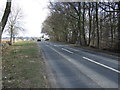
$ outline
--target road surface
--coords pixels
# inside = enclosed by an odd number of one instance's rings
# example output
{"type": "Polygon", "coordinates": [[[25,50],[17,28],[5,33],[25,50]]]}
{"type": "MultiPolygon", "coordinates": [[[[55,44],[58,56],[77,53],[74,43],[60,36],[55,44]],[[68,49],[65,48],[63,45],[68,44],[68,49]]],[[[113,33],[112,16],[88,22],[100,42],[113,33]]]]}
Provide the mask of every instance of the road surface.
{"type": "Polygon", "coordinates": [[[120,58],[106,54],[92,51],[79,48],[61,44],[49,42],[43,41],[38,43],[43,52],[43,57],[44,55],[45,61],[47,66],[48,78],[53,88],[118,88],[119,86],[119,77],[120,71],[118,67],[120,58]]]}

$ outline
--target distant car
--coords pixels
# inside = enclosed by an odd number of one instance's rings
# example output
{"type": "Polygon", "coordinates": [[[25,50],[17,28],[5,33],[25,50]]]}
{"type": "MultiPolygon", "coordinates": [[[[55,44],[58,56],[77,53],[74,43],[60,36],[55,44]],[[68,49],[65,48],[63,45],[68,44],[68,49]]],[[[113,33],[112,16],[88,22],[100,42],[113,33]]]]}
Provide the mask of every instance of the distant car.
{"type": "Polygon", "coordinates": [[[37,39],[38,42],[42,40],[41,39],[37,39]]]}
{"type": "Polygon", "coordinates": [[[45,39],[45,41],[49,41],[49,39],[45,39]]]}

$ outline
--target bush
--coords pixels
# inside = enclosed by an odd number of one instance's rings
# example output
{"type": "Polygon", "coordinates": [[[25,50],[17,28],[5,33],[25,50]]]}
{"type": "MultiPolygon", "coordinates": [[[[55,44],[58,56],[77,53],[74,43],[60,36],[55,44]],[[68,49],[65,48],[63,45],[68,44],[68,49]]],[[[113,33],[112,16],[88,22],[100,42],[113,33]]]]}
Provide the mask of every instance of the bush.
{"type": "Polygon", "coordinates": [[[9,43],[7,41],[6,43],[2,43],[2,50],[3,50],[9,46],[9,43]]]}

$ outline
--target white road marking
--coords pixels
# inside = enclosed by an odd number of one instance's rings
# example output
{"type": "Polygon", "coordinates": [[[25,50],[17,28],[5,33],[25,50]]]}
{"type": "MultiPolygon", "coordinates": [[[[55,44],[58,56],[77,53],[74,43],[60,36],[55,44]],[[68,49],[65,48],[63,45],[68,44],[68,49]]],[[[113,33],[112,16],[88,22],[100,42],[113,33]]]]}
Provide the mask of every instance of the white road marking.
{"type": "MultiPolygon", "coordinates": [[[[62,50],[66,51],[72,54],[74,53],[66,49],[62,48],[62,50]]],[[[52,48],[48,45],[45,45],[50,48],[52,48]]]]}
{"type": "Polygon", "coordinates": [[[57,45],[53,45],[56,47],[57,47],[57,45]]]}
{"type": "MultiPolygon", "coordinates": [[[[101,63],[95,61],[86,57],[82,57],[85,59],[91,62],[101,66],[106,68],[115,72],[120,73],[120,71],[111,67],[101,63]]],[[[60,53],[48,45],[45,45],[50,48],[56,52],[61,55],[61,53],[60,53]]],[[[62,50],[66,51],[72,54],[74,53],[66,49],[62,48],[62,50]]]]}
{"type": "Polygon", "coordinates": [[[66,49],[62,48],[62,50],[66,51],[72,54],[74,53],[66,49]]]}
{"type": "MultiPolygon", "coordinates": [[[[89,77],[100,86],[103,88],[106,87],[106,88],[110,88],[110,85],[113,89],[114,88],[118,87],[118,84],[117,84],[104,76],[105,75],[102,75],[91,69],[80,63],[76,62],[77,61],[73,59],[68,56],[64,55],[64,53],[62,53],[51,47],[48,48],[50,48],[54,51],[60,55],[68,61],[74,65],[76,65],[74,66],[80,70],[80,72],[84,73],[87,77],[89,77]],[[109,85],[108,83],[109,81],[109,85]]],[[[82,77],[83,81],[84,81],[84,80],[82,77]]]]}
{"type": "Polygon", "coordinates": [[[53,46],[58,47],[67,46],[69,45],[58,45],[54,44],[53,46]]]}
{"type": "Polygon", "coordinates": [[[82,57],[85,59],[96,64],[104,67],[115,72],[120,73],[120,71],[113,68],[101,63],[95,61],[86,57],[82,57]]]}
{"type": "Polygon", "coordinates": [[[72,48],[68,48],[74,51],[80,51],[72,48]]]}
{"type": "Polygon", "coordinates": [[[48,47],[49,47],[49,45],[45,45],[48,47]]]}

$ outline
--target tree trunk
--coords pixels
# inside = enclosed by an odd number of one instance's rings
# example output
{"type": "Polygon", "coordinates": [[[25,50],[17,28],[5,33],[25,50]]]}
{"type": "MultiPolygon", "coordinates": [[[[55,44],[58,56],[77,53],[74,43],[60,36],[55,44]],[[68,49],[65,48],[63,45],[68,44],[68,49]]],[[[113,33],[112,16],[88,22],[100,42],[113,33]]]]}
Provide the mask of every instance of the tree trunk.
{"type": "MultiPolygon", "coordinates": [[[[113,24],[111,18],[110,19],[110,24],[111,36],[111,43],[113,43],[113,24]]],[[[112,18],[112,15],[111,16],[112,18]]]]}
{"type": "Polygon", "coordinates": [[[96,1],[96,24],[97,36],[97,48],[99,48],[99,33],[98,20],[98,3],[96,1]]]}
{"type": "Polygon", "coordinates": [[[12,45],[13,41],[13,26],[11,26],[10,33],[11,34],[10,37],[10,45],[12,45]]]}
{"type": "Polygon", "coordinates": [[[103,24],[101,19],[100,22],[100,41],[102,41],[103,37],[102,38],[103,31],[102,33],[103,29],[102,26],[103,24]]]}
{"type": "Polygon", "coordinates": [[[83,2],[83,27],[82,25],[83,29],[82,31],[83,37],[83,45],[86,46],[86,42],[85,33],[85,24],[84,26],[85,20],[84,21],[85,17],[85,2],[83,2]]]}
{"type": "Polygon", "coordinates": [[[91,37],[92,42],[92,46],[95,46],[95,17],[93,17],[93,21],[92,22],[93,26],[92,31],[92,39],[91,37]]]}
{"type": "Polygon", "coordinates": [[[120,46],[119,48],[120,44],[120,0],[118,3],[118,10],[119,8],[118,17],[118,49],[120,52],[120,46]]]}
{"type": "Polygon", "coordinates": [[[78,6],[79,16],[78,14],[79,19],[78,17],[78,23],[79,35],[79,39],[80,45],[82,45],[81,38],[81,34],[82,36],[81,31],[81,2],[77,3],[80,4],[78,6]]]}
{"type": "Polygon", "coordinates": [[[113,43],[115,39],[115,28],[116,28],[114,24],[115,20],[115,13],[113,13],[113,18],[112,16],[113,20],[112,22],[113,24],[113,43]]]}
{"type": "Polygon", "coordinates": [[[15,41],[16,37],[14,35],[13,37],[13,43],[15,43],[15,41]]]}
{"type": "Polygon", "coordinates": [[[1,56],[2,44],[2,34],[1,29],[2,27],[0,25],[0,54],[1,56]]]}
{"type": "Polygon", "coordinates": [[[0,46],[1,48],[2,36],[2,31],[1,33],[2,29],[1,22],[0,24],[0,46]]]}
{"type": "Polygon", "coordinates": [[[13,0],[7,0],[6,5],[6,7],[1,21],[0,30],[0,42],[1,44],[2,34],[8,19],[11,9],[11,1],[13,0]]]}
{"type": "Polygon", "coordinates": [[[89,35],[88,46],[90,45],[91,37],[91,25],[92,21],[91,14],[91,4],[89,2],[89,35]]]}

